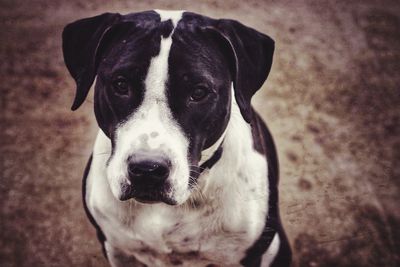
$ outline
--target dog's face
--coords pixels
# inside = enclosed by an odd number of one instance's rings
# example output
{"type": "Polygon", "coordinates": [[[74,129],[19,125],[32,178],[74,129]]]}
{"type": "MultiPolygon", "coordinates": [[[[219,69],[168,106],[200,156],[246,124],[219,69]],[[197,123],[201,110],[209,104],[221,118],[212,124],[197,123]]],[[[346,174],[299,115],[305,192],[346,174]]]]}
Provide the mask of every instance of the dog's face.
{"type": "MultiPolygon", "coordinates": [[[[121,199],[133,197],[145,201],[157,201],[162,200],[169,203],[180,203],[188,197],[190,190],[199,173],[198,164],[202,150],[214,143],[223,132],[227,124],[229,116],[230,90],[231,79],[228,65],[216,42],[207,33],[195,32],[191,29],[186,29],[185,25],[175,28],[173,36],[171,36],[174,26],[171,20],[156,23],[152,30],[129,29],[109,44],[110,50],[103,53],[98,67],[95,98],[95,110],[97,119],[102,129],[112,139],[113,151],[107,169],[107,174],[113,194],[121,199]]],[[[153,20],[158,21],[155,13],[153,20]]]]}
{"type": "Polygon", "coordinates": [[[107,168],[107,177],[112,192],[116,198],[123,200],[134,198],[139,201],[149,203],[162,201],[168,204],[182,204],[188,199],[200,173],[199,165],[202,151],[213,145],[223,134],[229,121],[231,97],[231,84],[235,83],[235,96],[244,117],[249,122],[251,117],[250,98],[265,79],[271,65],[273,46],[273,41],[266,36],[233,21],[220,21],[187,12],[160,12],[150,11],[123,16],[116,14],[105,14],[73,23],[66,27],[63,34],[63,45],[65,61],[78,86],[77,95],[73,106],[74,110],[83,102],[96,75],[95,95],[94,102],[96,118],[101,129],[111,139],[112,149],[107,168]],[[254,66],[241,67],[243,61],[248,61],[254,59],[252,63],[263,70],[251,70],[254,66]],[[78,38],[83,39],[84,44],[78,44],[78,38]],[[241,60],[240,56],[248,57],[241,60]]]}

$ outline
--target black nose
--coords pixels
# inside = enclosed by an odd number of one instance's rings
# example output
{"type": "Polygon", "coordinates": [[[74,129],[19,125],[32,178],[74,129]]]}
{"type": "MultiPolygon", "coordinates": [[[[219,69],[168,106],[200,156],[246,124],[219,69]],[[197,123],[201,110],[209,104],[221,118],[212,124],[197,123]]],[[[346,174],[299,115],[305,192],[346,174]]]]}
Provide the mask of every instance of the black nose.
{"type": "Polygon", "coordinates": [[[169,175],[171,165],[169,160],[162,156],[149,154],[150,153],[138,153],[128,159],[128,170],[129,178],[132,183],[134,187],[143,187],[148,188],[157,186],[162,185],[169,175]]]}

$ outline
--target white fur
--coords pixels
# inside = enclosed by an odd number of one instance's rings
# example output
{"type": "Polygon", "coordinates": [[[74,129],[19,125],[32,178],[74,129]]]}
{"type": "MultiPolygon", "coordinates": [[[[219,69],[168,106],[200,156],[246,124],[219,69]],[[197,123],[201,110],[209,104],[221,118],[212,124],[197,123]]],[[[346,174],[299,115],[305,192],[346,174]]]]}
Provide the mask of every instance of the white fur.
{"type": "MultiPolygon", "coordinates": [[[[166,101],[164,85],[168,72],[167,58],[172,41],[170,37],[161,40],[160,54],[152,59],[146,80],[146,91],[143,104],[128,121],[120,125],[117,132],[115,153],[111,157],[111,142],[100,130],[95,143],[91,167],[87,179],[85,200],[91,213],[107,238],[105,246],[111,266],[136,266],[132,257],[149,266],[173,266],[172,261],[179,259],[183,266],[204,266],[208,264],[216,264],[222,266],[238,266],[246,251],[259,237],[263,229],[268,208],[268,187],[266,158],[253,149],[251,128],[242,117],[234,97],[232,96],[231,117],[224,135],[223,153],[219,161],[209,170],[205,170],[198,178],[198,185],[191,195],[187,188],[189,173],[187,154],[188,140],[172,117],[166,101]],[[173,161],[172,179],[174,187],[173,193],[176,200],[183,204],[176,206],[169,206],[165,204],[142,204],[132,200],[122,202],[118,200],[121,184],[126,183],[126,158],[136,149],[158,149],[170,156],[173,161]],[[145,142],[139,137],[149,135],[153,132],[159,132],[158,136],[145,142]]],[[[265,256],[264,262],[272,261],[276,254],[265,256]]],[[[161,13],[162,20],[167,19],[166,13],[161,13]]],[[[177,24],[176,13],[169,13],[175,16],[173,20],[177,24]]]]}
{"type": "Polygon", "coordinates": [[[269,267],[275,258],[279,250],[280,243],[280,239],[278,234],[276,233],[267,251],[264,253],[261,264],[261,267],[269,267]]]}

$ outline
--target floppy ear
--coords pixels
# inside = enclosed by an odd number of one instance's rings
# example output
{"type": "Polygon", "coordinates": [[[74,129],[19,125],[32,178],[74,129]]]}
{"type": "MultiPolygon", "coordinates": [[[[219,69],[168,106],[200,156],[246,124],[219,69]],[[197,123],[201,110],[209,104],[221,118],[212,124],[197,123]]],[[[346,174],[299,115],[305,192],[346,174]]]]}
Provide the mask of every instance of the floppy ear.
{"type": "Polygon", "coordinates": [[[235,58],[231,62],[234,73],[233,77],[235,97],[240,109],[242,115],[247,122],[250,122],[252,114],[251,103],[251,98],[264,83],[270,71],[272,63],[274,48],[274,42],[270,37],[244,25],[234,20],[219,20],[217,24],[216,28],[228,44],[231,50],[231,56],[235,58]]]}
{"type": "Polygon", "coordinates": [[[62,35],[62,44],[64,59],[66,65],[77,86],[75,98],[71,109],[76,110],[84,101],[95,78],[97,69],[96,62],[96,56],[98,48],[104,35],[111,27],[121,19],[121,15],[116,13],[104,13],[104,14],[90,18],[82,19],[67,25],[64,29],[62,35]]]}

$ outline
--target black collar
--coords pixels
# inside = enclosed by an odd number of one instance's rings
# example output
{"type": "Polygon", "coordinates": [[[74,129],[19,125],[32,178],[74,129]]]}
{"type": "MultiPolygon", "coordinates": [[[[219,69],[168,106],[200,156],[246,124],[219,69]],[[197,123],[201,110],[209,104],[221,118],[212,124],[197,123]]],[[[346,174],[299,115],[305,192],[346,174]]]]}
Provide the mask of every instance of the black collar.
{"type": "Polygon", "coordinates": [[[206,168],[211,169],[220,158],[221,158],[223,150],[222,146],[223,142],[223,140],[220,145],[216,151],[213,154],[210,158],[200,165],[200,173],[202,173],[206,168]]]}

